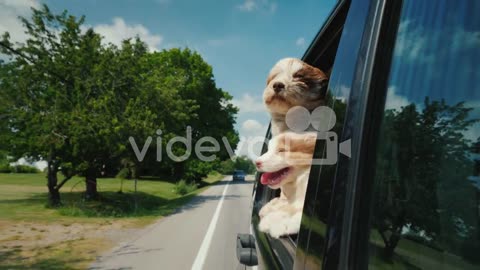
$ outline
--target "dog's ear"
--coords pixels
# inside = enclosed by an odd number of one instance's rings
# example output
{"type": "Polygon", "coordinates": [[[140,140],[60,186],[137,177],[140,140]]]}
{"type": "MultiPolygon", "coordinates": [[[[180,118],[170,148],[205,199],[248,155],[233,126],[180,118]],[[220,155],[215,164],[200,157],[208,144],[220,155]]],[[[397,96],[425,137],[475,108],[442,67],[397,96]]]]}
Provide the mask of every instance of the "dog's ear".
{"type": "Polygon", "coordinates": [[[324,97],[327,91],[328,79],[327,75],[321,70],[308,64],[303,63],[303,67],[296,72],[293,76],[299,79],[308,85],[309,89],[316,92],[320,94],[320,96],[324,97]]]}
{"type": "Polygon", "coordinates": [[[328,86],[329,82],[328,79],[324,79],[326,80],[321,81],[318,86],[318,90],[320,94],[320,96],[324,99],[326,96],[328,90],[328,86]]]}
{"type": "Polygon", "coordinates": [[[327,75],[321,70],[308,64],[303,62],[303,67],[297,71],[294,75],[294,77],[297,77],[306,81],[313,81],[320,82],[328,79],[327,75]]]}

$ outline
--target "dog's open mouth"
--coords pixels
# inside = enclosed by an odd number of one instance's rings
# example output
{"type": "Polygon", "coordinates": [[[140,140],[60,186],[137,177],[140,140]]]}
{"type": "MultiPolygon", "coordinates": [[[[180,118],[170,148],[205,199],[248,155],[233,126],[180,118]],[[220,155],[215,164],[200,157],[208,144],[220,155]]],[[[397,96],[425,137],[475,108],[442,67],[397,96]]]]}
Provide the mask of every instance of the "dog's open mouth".
{"type": "Polygon", "coordinates": [[[291,168],[287,167],[275,172],[266,172],[262,174],[261,179],[261,183],[264,185],[276,185],[280,183],[285,177],[288,173],[290,169],[291,168]]]}

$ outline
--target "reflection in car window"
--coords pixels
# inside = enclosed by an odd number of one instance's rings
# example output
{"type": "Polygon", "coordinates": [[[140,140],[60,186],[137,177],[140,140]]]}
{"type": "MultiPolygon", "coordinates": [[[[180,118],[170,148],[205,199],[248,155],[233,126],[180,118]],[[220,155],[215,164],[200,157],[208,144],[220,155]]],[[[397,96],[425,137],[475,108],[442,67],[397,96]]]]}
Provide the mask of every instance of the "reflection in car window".
{"type": "MultiPolygon", "coordinates": [[[[314,165],[311,170],[302,219],[302,229],[299,235],[294,269],[318,269],[322,266],[327,237],[327,219],[329,214],[331,197],[337,165],[314,165]]],[[[360,46],[363,31],[362,27],[365,23],[369,6],[365,1],[356,1],[349,7],[350,11],[348,15],[337,52],[332,74],[330,78],[327,100],[326,104],[333,109],[336,115],[336,123],[331,131],[337,134],[339,141],[344,141],[347,135],[344,129],[344,116],[349,105],[350,88],[355,74],[355,62],[360,46]]],[[[325,156],[327,145],[326,140],[318,140],[313,159],[320,159],[329,158],[325,156]]],[[[337,163],[347,167],[348,159],[340,155],[337,163]]]]}
{"type": "Polygon", "coordinates": [[[480,154],[480,93],[479,89],[480,81],[480,18],[475,12],[480,11],[480,2],[476,0],[464,1],[422,1],[408,0],[404,2],[395,46],[384,113],[381,126],[375,173],[370,235],[369,258],[369,267],[373,269],[479,269],[480,265],[480,154]]]}

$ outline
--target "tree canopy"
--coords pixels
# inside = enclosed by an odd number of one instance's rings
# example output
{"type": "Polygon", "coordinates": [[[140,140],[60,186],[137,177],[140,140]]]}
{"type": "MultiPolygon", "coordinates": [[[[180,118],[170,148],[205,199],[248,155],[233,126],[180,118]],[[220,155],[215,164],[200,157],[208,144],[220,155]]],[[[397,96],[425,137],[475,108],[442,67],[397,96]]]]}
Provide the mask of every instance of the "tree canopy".
{"type": "MultiPolygon", "coordinates": [[[[226,137],[233,149],[238,142],[238,135],[234,128],[237,109],[231,103],[232,96],[216,86],[211,66],[206,63],[199,54],[188,49],[172,49],[151,53],[144,42],[137,37],[125,40],[119,47],[105,42],[97,32],[84,26],[85,18],[72,16],[66,11],[60,14],[53,14],[45,4],[41,9],[32,9],[32,18],[20,18],[28,37],[24,43],[13,43],[9,33],[4,33],[0,42],[1,53],[10,58],[0,65],[0,148],[14,158],[25,157],[34,160],[46,160],[48,164],[48,183],[51,204],[56,205],[60,203],[59,188],[75,174],[86,176],[87,197],[92,198],[96,197],[96,177],[109,172],[114,175],[125,166],[137,177],[144,173],[163,173],[175,174],[178,179],[186,177],[187,172],[193,180],[206,173],[205,169],[197,170],[201,163],[194,154],[189,160],[177,164],[163,157],[160,166],[156,160],[157,139],[151,145],[144,161],[137,160],[128,139],[133,136],[142,145],[149,136],[158,137],[161,129],[161,146],[165,147],[167,140],[176,136],[185,136],[187,125],[192,128],[193,142],[204,136],[211,136],[221,140],[222,135],[226,137]],[[57,181],[57,172],[62,172],[65,178],[57,181]]],[[[229,157],[223,147],[217,156],[217,163],[229,157]]],[[[175,145],[174,151],[181,152],[185,150],[181,145],[175,145]]]]}
{"type": "Polygon", "coordinates": [[[438,248],[447,249],[454,253],[459,253],[460,247],[457,239],[475,234],[471,229],[477,225],[475,215],[477,205],[474,186],[468,179],[474,167],[474,161],[471,156],[474,143],[465,138],[464,134],[477,120],[468,116],[472,109],[465,107],[464,102],[448,106],[443,100],[431,101],[426,97],[422,108],[413,103],[398,110],[387,110],[383,118],[377,159],[373,224],[383,239],[387,258],[391,256],[407,227],[410,235],[422,236],[422,241],[438,248]],[[459,222],[466,226],[460,229],[459,222]]]}

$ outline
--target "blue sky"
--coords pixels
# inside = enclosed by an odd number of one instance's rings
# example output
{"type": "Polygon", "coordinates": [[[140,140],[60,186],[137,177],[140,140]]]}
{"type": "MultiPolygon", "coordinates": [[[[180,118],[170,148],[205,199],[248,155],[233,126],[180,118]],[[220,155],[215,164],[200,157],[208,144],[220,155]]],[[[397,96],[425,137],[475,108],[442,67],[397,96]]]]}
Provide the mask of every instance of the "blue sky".
{"type": "Polygon", "coordinates": [[[152,49],[158,50],[175,47],[189,47],[199,52],[208,63],[212,65],[217,85],[233,95],[235,104],[240,107],[237,124],[237,128],[243,137],[264,135],[269,118],[263,106],[261,96],[268,71],[276,61],[284,57],[301,57],[327,17],[337,0],[278,1],[274,0],[205,0],[201,1],[185,0],[101,0],[64,1],[58,0],[0,0],[0,32],[7,30],[20,41],[23,37],[19,25],[14,25],[17,15],[28,15],[28,6],[37,6],[41,3],[46,3],[55,12],[60,12],[66,9],[73,15],[86,15],[86,24],[101,33],[109,42],[118,43],[124,38],[138,35],[148,43],[152,49]]]}

